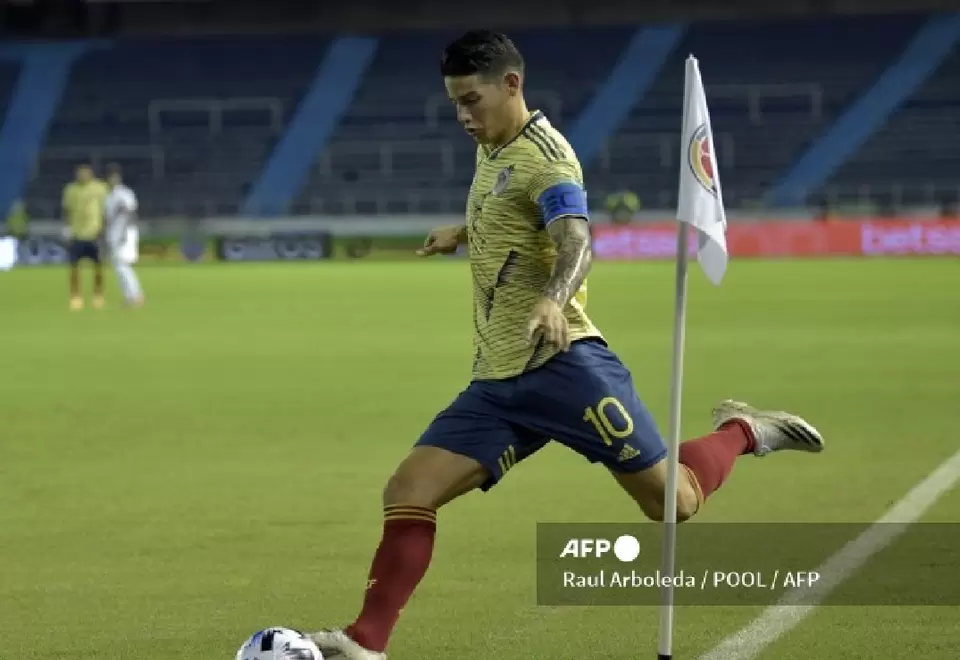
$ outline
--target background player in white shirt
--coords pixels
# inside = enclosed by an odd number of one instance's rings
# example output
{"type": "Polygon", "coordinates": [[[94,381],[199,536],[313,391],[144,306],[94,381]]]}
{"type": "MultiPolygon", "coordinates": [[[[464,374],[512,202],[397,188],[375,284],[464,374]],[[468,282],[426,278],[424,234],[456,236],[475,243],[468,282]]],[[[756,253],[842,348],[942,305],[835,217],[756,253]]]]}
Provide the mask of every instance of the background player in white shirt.
{"type": "Polygon", "coordinates": [[[121,289],[126,303],[132,306],[141,306],[144,301],[143,291],[132,266],[138,259],[139,232],[136,223],[137,199],[133,191],[122,183],[122,171],[118,164],[110,164],[107,168],[107,179],[110,190],[105,202],[106,237],[112,263],[118,276],[121,289]]]}

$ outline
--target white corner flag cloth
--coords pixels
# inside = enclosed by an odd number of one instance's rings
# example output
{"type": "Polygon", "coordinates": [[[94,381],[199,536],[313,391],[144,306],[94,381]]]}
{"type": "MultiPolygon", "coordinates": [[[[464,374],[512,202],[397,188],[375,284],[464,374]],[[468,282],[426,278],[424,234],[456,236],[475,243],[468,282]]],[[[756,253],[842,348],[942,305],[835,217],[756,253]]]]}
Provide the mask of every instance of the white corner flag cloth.
{"type": "Polygon", "coordinates": [[[697,60],[691,55],[686,60],[681,165],[679,187],[677,219],[695,228],[698,236],[697,259],[705,273],[714,285],[719,285],[726,271],[728,260],[728,252],[726,242],[726,221],[710,119],[697,60]]]}

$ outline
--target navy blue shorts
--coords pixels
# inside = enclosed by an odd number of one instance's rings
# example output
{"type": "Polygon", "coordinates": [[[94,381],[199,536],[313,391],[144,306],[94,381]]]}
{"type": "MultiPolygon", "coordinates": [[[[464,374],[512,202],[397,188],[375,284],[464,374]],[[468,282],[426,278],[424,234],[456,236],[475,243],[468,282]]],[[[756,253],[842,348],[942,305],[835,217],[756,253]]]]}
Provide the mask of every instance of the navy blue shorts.
{"type": "Polygon", "coordinates": [[[97,264],[101,264],[100,247],[97,241],[81,240],[75,239],[70,242],[69,251],[69,262],[72,266],[76,264],[82,259],[88,259],[97,264]]]}
{"type": "Polygon", "coordinates": [[[632,472],[645,469],[661,461],[667,454],[666,444],[649,412],[636,393],[629,370],[601,339],[575,341],[569,352],[559,354],[537,369],[510,379],[473,381],[449,406],[436,417],[417,442],[421,446],[436,446],[475,459],[490,472],[491,478],[482,488],[486,491],[499,481],[508,470],[553,440],[571,448],[592,463],[600,463],[614,472],[632,472]]]}

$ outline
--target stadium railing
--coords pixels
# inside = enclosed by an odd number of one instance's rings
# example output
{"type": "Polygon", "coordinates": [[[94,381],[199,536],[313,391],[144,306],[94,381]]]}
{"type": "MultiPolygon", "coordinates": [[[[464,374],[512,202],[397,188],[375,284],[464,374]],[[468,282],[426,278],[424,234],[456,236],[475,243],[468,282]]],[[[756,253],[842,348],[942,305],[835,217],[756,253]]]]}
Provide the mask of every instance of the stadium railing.
{"type": "Polygon", "coordinates": [[[332,179],[340,175],[346,170],[359,170],[359,174],[375,173],[383,181],[392,181],[411,177],[397,177],[397,171],[405,171],[414,177],[425,174],[429,177],[440,181],[451,178],[455,172],[455,144],[448,139],[392,140],[362,140],[342,141],[331,144],[318,158],[315,171],[325,179],[332,179]],[[397,166],[397,160],[407,158],[410,167],[397,166]]]}
{"type": "MultiPolygon", "coordinates": [[[[52,147],[42,150],[33,164],[31,172],[31,180],[44,175],[44,162],[50,162],[58,171],[69,170],[68,177],[72,178],[72,170],[78,161],[88,161],[96,171],[102,171],[106,163],[113,160],[132,161],[144,161],[149,163],[149,170],[153,180],[160,180],[164,178],[166,166],[166,158],[165,149],[158,145],[105,145],[101,146],[52,147]]],[[[60,181],[58,185],[62,186],[67,181],[60,181]]]]}
{"type": "Polygon", "coordinates": [[[202,99],[194,98],[165,98],[151,101],[148,106],[148,123],[151,136],[156,137],[163,133],[163,123],[161,118],[165,115],[206,113],[210,133],[215,136],[223,131],[225,114],[235,111],[263,111],[267,114],[265,124],[276,134],[281,134],[284,124],[284,103],[277,97],[252,97],[250,98],[202,99]]]}
{"type": "Polygon", "coordinates": [[[764,114],[763,102],[771,100],[798,99],[803,100],[803,106],[808,106],[811,117],[818,120],[823,116],[824,94],[822,86],[816,83],[789,83],[785,84],[775,83],[765,83],[763,84],[716,84],[708,86],[707,91],[711,98],[744,98],[746,102],[746,111],[750,121],[755,124],[762,124],[764,120],[764,114]]]}
{"type": "MultiPolygon", "coordinates": [[[[611,137],[606,140],[597,157],[596,167],[603,172],[613,172],[613,152],[630,153],[634,161],[646,154],[652,153],[649,148],[653,147],[657,154],[657,163],[659,168],[676,168],[680,151],[680,130],[673,132],[627,133],[611,137]]],[[[722,168],[734,167],[735,162],[735,139],[732,133],[715,132],[716,152],[722,168]]]]}

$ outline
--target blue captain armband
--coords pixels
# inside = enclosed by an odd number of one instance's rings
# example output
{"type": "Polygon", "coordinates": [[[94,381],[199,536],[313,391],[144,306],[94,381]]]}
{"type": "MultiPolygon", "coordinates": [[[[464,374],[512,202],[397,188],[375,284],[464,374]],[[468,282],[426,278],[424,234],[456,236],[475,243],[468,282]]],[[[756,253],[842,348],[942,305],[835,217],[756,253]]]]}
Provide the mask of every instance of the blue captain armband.
{"type": "Polygon", "coordinates": [[[560,217],[569,216],[581,216],[589,219],[587,204],[586,193],[580,185],[570,182],[563,182],[550,187],[541,194],[537,201],[541,213],[543,225],[547,226],[560,217]]]}

